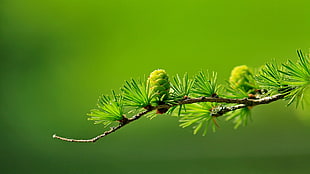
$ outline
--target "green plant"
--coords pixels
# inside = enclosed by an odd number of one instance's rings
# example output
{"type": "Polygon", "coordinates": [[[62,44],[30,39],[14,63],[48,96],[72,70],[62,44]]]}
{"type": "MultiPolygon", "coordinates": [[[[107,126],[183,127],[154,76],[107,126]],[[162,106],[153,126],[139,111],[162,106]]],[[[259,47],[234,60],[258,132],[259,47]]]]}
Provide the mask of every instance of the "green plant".
{"type": "Polygon", "coordinates": [[[288,100],[288,105],[296,102],[296,107],[303,106],[304,100],[304,92],[310,85],[310,64],[309,57],[304,56],[302,52],[298,49],[298,61],[295,63],[290,60],[286,63],[279,65],[275,62],[267,64],[261,68],[254,74],[251,69],[244,65],[235,67],[232,71],[231,76],[227,85],[221,86],[217,84],[217,75],[213,72],[212,74],[201,72],[192,79],[187,74],[174,76],[171,83],[165,70],[159,69],[152,72],[148,79],[126,81],[119,95],[112,91],[112,96],[103,96],[99,98],[98,109],[91,110],[88,115],[90,120],[94,120],[96,124],[103,124],[105,127],[115,122],[117,125],[100,135],[91,139],[82,140],[65,138],[55,135],[53,137],[61,140],[73,142],[94,142],[101,138],[146,115],[153,117],[160,114],[166,114],[178,117],[182,128],[193,126],[193,131],[196,135],[200,130],[204,136],[210,127],[215,131],[219,117],[225,117],[227,121],[231,121],[235,124],[235,128],[246,124],[251,114],[251,110],[255,105],[267,104],[281,99],[288,100]]]}

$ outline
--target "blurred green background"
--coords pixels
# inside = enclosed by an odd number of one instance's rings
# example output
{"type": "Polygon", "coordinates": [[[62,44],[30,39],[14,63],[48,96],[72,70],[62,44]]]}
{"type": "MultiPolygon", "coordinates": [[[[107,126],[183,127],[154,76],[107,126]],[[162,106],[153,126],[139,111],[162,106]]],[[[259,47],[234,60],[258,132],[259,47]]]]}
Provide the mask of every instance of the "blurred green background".
{"type": "Polygon", "coordinates": [[[156,68],[164,68],[171,75],[187,72],[192,75],[203,69],[217,72],[222,83],[229,77],[230,71],[234,66],[244,64],[253,67],[259,67],[273,58],[282,63],[289,58],[296,60],[296,49],[302,49],[307,53],[310,46],[310,2],[306,0],[283,1],[273,0],[250,1],[246,0],[225,1],[213,0],[176,0],[172,1],[150,0],[86,0],[43,0],[1,0],[0,5],[0,72],[1,88],[0,131],[1,173],[155,173],[248,173],[308,173],[310,157],[310,109],[303,111],[296,111],[293,107],[285,108],[285,102],[278,102],[253,108],[253,121],[246,127],[234,131],[231,124],[220,120],[221,128],[215,133],[210,133],[205,137],[192,135],[192,130],[178,128],[178,119],[165,116],[160,116],[150,121],[144,118],[93,144],[70,143],[52,139],[53,133],[74,138],[90,138],[104,131],[103,127],[87,120],[86,113],[95,106],[99,95],[109,93],[111,89],[119,89],[126,79],[146,75],[156,68]]]}

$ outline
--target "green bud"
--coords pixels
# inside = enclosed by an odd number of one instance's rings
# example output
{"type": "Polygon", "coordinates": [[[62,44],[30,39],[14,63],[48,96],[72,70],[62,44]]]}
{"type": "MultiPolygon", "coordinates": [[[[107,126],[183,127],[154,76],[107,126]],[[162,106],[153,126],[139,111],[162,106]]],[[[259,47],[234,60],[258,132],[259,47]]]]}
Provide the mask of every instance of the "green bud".
{"type": "Polygon", "coordinates": [[[249,68],[245,65],[235,67],[232,71],[231,74],[229,81],[231,85],[235,88],[240,88],[247,92],[252,89],[253,89],[253,86],[251,84],[251,80],[252,74],[249,68]]]}
{"type": "Polygon", "coordinates": [[[163,100],[167,99],[169,95],[170,85],[169,79],[167,74],[165,70],[161,69],[157,69],[159,70],[155,70],[150,74],[149,78],[150,88],[156,93],[156,97],[163,100]]]}

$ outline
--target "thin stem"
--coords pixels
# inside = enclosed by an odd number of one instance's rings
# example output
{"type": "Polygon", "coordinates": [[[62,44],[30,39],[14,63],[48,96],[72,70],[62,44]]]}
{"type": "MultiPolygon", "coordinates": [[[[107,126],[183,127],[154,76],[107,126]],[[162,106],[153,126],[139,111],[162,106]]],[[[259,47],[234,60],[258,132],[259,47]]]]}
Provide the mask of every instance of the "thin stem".
{"type": "Polygon", "coordinates": [[[202,102],[206,102],[227,103],[233,103],[240,104],[235,106],[216,108],[216,112],[215,110],[212,111],[211,116],[218,117],[223,115],[228,112],[243,108],[250,106],[254,106],[262,104],[267,104],[276,101],[285,97],[285,94],[278,94],[268,97],[266,97],[258,99],[247,99],[249,98],[239,99],[222,98],[210,97],[190,98],[181,100],[175,104],[171,105],[167,104],[160,105],[156,107],[149,106],[146,110],[128,119],[126,118],[120,122],[120,124],[115,127],[111,127],[110,130],[106,131],[102,134],[90,139],[72,139],[59,136],[55,135],[54,133],[53,138],[59,139],[64,141],[73,142],[95,142],[100,139],[110,134],[123,127],[129,123],[139,119],[140,118],[144,115],[154,110],[159,109],[168,109],[173,106],[181,105],[186,104],[190,104],[202,102]]]}
{"type": "Polygon", "coordinates": [[[111,127],[110,130],[104,132],[104,133],[97,136],[93,138],[89,139],[74,139],[62,137],[55,134],[54,133],[53,138],[59,139],[64,141],[73,142],[95,142],[101,138],[102,138],[112,133],[126,125],[131,122],[137,120],[142,116],[153,110],[146,110],[132,117],[133,118],[125,119],[127,120],[120,123],[120,124],[115,127],[111,127]]]}

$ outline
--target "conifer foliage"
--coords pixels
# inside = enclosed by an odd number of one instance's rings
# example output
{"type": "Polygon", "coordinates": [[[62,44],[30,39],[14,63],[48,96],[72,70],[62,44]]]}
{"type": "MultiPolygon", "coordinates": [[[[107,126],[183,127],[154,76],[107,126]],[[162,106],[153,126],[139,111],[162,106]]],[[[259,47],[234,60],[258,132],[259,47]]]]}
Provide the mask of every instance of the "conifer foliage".
{"type": "Polygon", "coordinates": [[[84,140],[66,138],[55,135],[53,137],[61,140],[73,142],[94,142],[107,135],[114,132],[129,123],[138,119],[143,116],[153,117],[164,114],[170,116],[174,116],[179,119],[181,128],[192,127],[194,135],[200,132],[205,135],[209,129],[215,131],[218,126],[217,120],[222,118],[235,124],[235,129],[241,125],[246,125],[251,115],[252,108],[257,105],[266,104],[283,99],[288,101],[288,105],[295,103],[296,107],[303,107],[305,99],[304,94],[306,90],[310,85],[310,64],[309,57],[304,55],[299,49],[297,63],[290,60],[282,64],[277,64],[276,62],[268,63],[256,71],[244,65],[233,68],[231,75],[226,85],[219,85],[217,82],[217,73],[200,72],[192,78],[189,78],[188,74],[178,75],[171,77],[163,69],[159,69],[152,71],[147,79],[132,79],[126,82],[117,95],[113,90],[111,95],[104,95],[99,98],[97,108],[90,111],[88,119],[105,126],[116,125],[102,134],[90,139],[84,140]]]}

